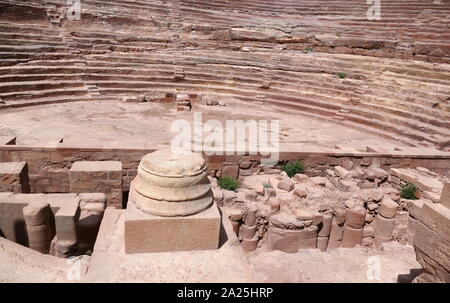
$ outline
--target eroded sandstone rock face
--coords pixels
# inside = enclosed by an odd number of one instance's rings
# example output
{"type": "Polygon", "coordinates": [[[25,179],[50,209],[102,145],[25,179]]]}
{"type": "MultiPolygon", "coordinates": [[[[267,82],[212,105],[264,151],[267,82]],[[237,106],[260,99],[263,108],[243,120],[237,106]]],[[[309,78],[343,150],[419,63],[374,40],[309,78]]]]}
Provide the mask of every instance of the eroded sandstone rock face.
{"type": "Polygon", "coordinates": [[[164,149],[144,156],[139,165],[137,177],[132,181],[130,189],[130,202],[135,203],[137,208],[144,212],[156,215],[172,217],[175,216],[188,216],[202,211],[211,206],[213,199],[213,195],[211,189],[211,184],[207,177],[207,169],[205,161],[202,156],[191,152],[184,154],[179,154],[173,153],[168,149],[164,149]]]}

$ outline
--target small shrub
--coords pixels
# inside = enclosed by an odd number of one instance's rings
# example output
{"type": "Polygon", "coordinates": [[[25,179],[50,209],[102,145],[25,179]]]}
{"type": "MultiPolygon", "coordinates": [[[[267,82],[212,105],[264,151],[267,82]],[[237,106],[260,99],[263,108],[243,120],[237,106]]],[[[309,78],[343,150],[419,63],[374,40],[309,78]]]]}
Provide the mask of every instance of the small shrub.
{"type": "Polygon", "coordinates": [[[295,162],[291,162],[287,163],[282,166],[282,171],[286,172],[289,177],[292,177],[296,175],[294,174],[303,173],[304,171],[304,163],[301,161],[297,161],[295,162]]]}
{"type": "Polygon", "coordinates": [[[219,178],[218,183],[218,184],[222,189],[234,191],[238,188],[238,181],[233,178],[226,176],[219,178]]]}
{"type": "Polygon", "coordinates": [[[405,199],[415,200],[416,198],[416,194],[415,196],[416,191],[416,187],[412,184],[409,184],[401,188],[401,197],[405,199]]]}
{"type": "Polygon", "coordinates": [[[345,79],[346,77],[346,73],[340,72],[338,75],[339,78],[341,79],[345,79]]]}
{"type": "Polygon", "coordinates": [[[273,188],[273,186],[269,183],[263,182],[265,183],[262,183],[263,188],[273,188]]]}
{"type": "Polygon", "coordinates": [[[306,47],[304,50],[304,52],[312,52],[313,50],[313,48],[311,47],[306,47]]]}

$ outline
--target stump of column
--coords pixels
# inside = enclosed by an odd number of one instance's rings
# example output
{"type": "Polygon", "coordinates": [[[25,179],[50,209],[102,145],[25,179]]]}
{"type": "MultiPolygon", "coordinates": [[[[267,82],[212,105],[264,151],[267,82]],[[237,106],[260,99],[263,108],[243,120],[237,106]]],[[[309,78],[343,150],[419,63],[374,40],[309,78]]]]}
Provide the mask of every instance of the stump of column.
{"type": "Polygon", "coordinates": [[[23,211],[26,227],[28,239],[29,247],[32,249],[44,254],[48,254],[50,249],[50,244],[54,236],[54,230],[51,223],[51,210],[49,204],[45,202],[40,201],[36,201],[24,207],[23,211]]]}
{"type": "Polygon", "coordinates": [[[221,218],[217,207],[213,202],[213,198],[210,181],[207,177],[207,169],[205,161],[201,155],[190,153],[177,154],[165,149],[144,156],[139,165],[137,177],[130,183],[130,192],[125,219],[125,252],[134,253],[217,249],[218,247],[221,218]]]}

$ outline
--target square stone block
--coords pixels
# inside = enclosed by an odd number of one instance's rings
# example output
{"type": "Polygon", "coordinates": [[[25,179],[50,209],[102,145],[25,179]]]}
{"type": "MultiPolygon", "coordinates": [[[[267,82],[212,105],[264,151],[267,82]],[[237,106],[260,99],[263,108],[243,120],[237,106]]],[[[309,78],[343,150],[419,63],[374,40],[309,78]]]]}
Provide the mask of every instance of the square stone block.
{"type": "Polygon", "coordinates": [[[210,208],[200,213],[184,217],[165,217],[144,213],[137,209],[133,202],[129,202],[125,214],[125,253],[132,253],[164,252],[173,251],[210,250],[218,248],[221,217],[218,208],[214,203],[210,208]]]}

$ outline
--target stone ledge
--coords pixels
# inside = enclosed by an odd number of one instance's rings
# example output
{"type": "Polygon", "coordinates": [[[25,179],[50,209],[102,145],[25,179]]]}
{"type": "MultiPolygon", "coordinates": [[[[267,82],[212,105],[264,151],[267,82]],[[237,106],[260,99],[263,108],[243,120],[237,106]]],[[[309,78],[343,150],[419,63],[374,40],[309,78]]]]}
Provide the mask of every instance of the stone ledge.
{"type": "Polygon", "coordinates": [[[26,162],[0,162],[0,174],[15,174],[19,175],[23,170],[27,164],[26,162]]]}

